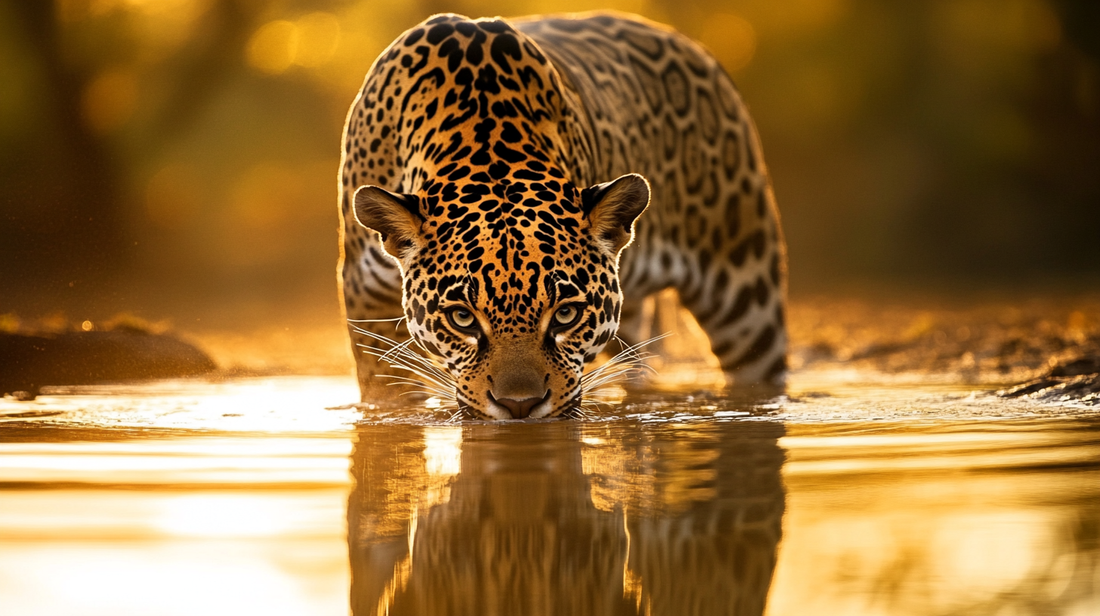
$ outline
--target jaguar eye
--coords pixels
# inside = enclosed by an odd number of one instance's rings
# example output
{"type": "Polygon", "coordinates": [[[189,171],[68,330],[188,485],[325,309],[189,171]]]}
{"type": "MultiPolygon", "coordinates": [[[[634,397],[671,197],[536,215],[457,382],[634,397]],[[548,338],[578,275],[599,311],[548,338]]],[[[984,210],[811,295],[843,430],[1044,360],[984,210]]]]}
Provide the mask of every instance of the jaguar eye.
{"type": "Polygon", "coordinates": [[[573,323],[578,318],[580,311],[576,305],[567,305],[560,308],[555,312],[553,317],[554,325],[559,326],[567,326],[573,323]]]}
{"type": "Polygon", "coordinates": [[[469,310],[462,308],[457,308],[450,311],[448,315],[452,323],[456,328],[465,330],[472,329],[475,323],[475,317],[469,310]]]}

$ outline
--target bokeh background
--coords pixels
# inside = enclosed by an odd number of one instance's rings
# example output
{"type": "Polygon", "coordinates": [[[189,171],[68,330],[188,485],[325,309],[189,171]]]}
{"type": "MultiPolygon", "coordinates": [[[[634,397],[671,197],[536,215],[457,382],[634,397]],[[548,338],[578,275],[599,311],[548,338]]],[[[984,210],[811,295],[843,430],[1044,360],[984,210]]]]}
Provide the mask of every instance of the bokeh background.
{"type": "Polygon", "coordinates": [[[340,134],[347,109],[374,57],[399,33],[436,11],[483,16],[615,8],[670,24],[707,44],[736,80],[759,126],[789,242],[792,296],[886,288],[951,290],[1097,287],[1100,279],[1100,4],[1091,0],[609,0],[1,0],[0,5],[0,313],[7,319],[102,319],[123,311],[188,329],[265,327],[273,333],[312,323],[340,331],[335,275],[337,251],[336,181],[340,134]]]}

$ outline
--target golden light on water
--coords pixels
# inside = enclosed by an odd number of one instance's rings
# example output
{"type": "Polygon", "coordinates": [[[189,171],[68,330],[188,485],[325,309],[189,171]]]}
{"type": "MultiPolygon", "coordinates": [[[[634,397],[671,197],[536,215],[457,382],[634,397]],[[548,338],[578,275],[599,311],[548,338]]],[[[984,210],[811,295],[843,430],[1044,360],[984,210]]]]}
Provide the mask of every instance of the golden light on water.
{"type": "Polygon", "coordinates": [[[114,615],[271,613],[276,614],[346,613],[348,580],[344,520],[349,484],[347,470],[350,447],[347,437],[214,436],[134,440],[0,443],[0,482],[7,486],[24,485],[27,489],[4,489],[0,511],[0,589],[4,614],[108,614],[114,615]],[[36,486],[67,486],[43,491],[36,486]]]}
{"type": "MultiPolygon", "coordinates": [[[[731,598],[707,589],[722,582],[726,564],[707,513],[739,520],[737,528],[767,528],[766,503],[787,502],[768,614],[927,614],[927,605],[949,611],[1013,591],[1058,602],[1059,592],[1077,593],[1091,553],[1071,541],[1080,502],[1096,492],[1095,470],[1080,474],[1020,469],[1071,468],[1096,458],[1096,445],[1086,431],[1029,429],[1027,424],[929,422],[923,427],[902,422],[717,423],[652,415],[653,423],[621,421],[599,423],[368,425],[352,428],[345,410],[318,408],[318,397],[355,397],[330,379],[261,379],[220,386],[178,386],[171,394],[131,388],[127,425],[221,429],[141,439],[0,443],[0,483],[7,486],[0,511],[0,591],[11,614],[219,614],[264,609],[276,614],[346,613],[350,580],[345,517],[353,513],[355,545],[404,546],[379,583],[380,594],[362,597],[380,614],[407,604],[409,593],[431,588],[464,595],[434,571],[458,545],[478,550],[487,563],[512,562],[523,568],[546,555],[515,552],[498,538],[531,531],[555,555],[558,542],[618,559],[613,572],[628,603],[660,612],[679,594],[719,605],[731,598]],[[266,426],[267,432],[230,432],[234,427],[266,426]],[[181,587],[202,589],[177,600],[181,587]],[[672,538],[688,547],[669,553],[672,538]],[[621,539],[626,551],[604,550],[621,539]],[[604,539],[584,544],[589,532],[604,539]]],[[[97,418],[101,427],[115,421],[89,390],[68,400],[48,395],[30,405],[63,413],[50,418],[62,423],[97,418]]],[[[872,405],[916,399],[896,388],[860,398],[872,405]]],[[[839,406],[852,390],[837,389],[837,400],[810,404],[839,406]]],[[[97,399],[115,405],[128,394],[117,392],[97,399]]],[[[699,413],[716,412],[710,403],[698,405],[699,413]]],[[[0,416],[16,404],[4,401],[0,416]]]]}
{"type": "Polygon", "coordinates": [[[187,616],[257,613],[277,615],[342,614],[347,612],[346,547],[335,541],[329,546],[245,543],[228,545],[192,541],[184,542],[55,545],[27,544],[5,545],[0,562],[0,579],[23,580],[21,584],[3,584],[5,614],[63,615],[68,614],[125,616],[155,614],[187,616]]]}
{"type": "MultiPolygon", "coordinates": [[[[47,394],[22,406],[9,399],[0,399],[0,426],[5,413],[48,413],[58,425],[88,429],[129,429],[215,430],[227,434],[260,433],[273,437],[283,434],[339,434],[349,429],[361,415],[348,403],[358,399],[358,391],[353,379],[345,377],[283,377],[242,379],[221,383],[206,382],[200,389],[192,381],[163,381],[150,384],[136,384],[113,390],[113,395],[105,396],[102,389],[90,387],[58,396],[47,394]]],[[[245,455],[267,455],[263,440],[250,443],[247,439],[235,443],[245,455]]],[[[75,444],[74,456],[83,450],[96,454],[113,452],[110,443],[92,443],[75,444]]],[[[216,452],[229,452],[210,441],[216,452]]],[[[26,447],[49,447],[49,443],[37,443],[26,447]]]]}
{"type": "Polygon", "coordinates": [[[154,524],[158,529],[168,534],[180,536],[222,536],[242,538],[279,535],[298,527],[298,520],[287,513],[294,510],[287,506],[295,504],[293,500],[286,502],[273,501],[270,497],[259,498],[251,495],[220,495],[186,495],[166,500],[163,504],[164,510],[154,524]]]}
{"type": "Polygon", "coordinates": [[[425,470],[431,475],[447,477],[457,475],[461,472],[462,432],[461,426],[426,427],[424,432],[425,446],[424,450],[425,464],[425,470]]]}
{"type": "MultiPolygon", "coordinates": [[[[792,450],[793,466],[784,478],[789,490],[789,507],[777,576],[769,599],[770,613],[918,614],[980,611],[979,605],[1012,604],[1013,597],[1035,605],[1065,606],[1049,613],[1088,614],[1097,607],[1096,596],[1069,589],[1075,580],[1094,590],[1100,579],[1087,580],[1097,553],[1078,550],[1071,538],[1079,524],[1090,525],[1068,503],[1091,497],[1079,492],[1088,482],[1096,482],[1096,472],[1075,478],[1055,471],[1015,475],[946,472],[942,464],[929,473],[895,475],[892,470],[880,480],[866,479],[853,484],[853,464],[837,465],[835,476],[805,475],[799,469],[800,448],[792,450]],[[878,603],[859,598],[857,582],[908,591],[885,592],[878,603]]],[[[881,472],[869,464],[864,472],[881,472]]]]}
{"type": "Polygon", "coordinates": [[[286,484],[343,485],[347,483],[347,452],[351,449],[346,441],[319,439],[312,441],[300,439],[254,439],[229,437],[222,439],[177,439],[163,446],[155,442],[115,443],[42,443],[8,444],[0,450],[0,464],[4,480],[25,483],[60,483],[93,484],[108,480],[112,483],[149,486],[165,484],[191,485],[213,483],[256,486],[286,484]]]}
{"type": "MultiPolygon", "coordinates": [[[[210,473],[205,476],[194,475],[188,489],[153,483],[128,490],[105,489],[90,482],[83,487],[58,490],[5,490],[5,508],[0,513],[0,542],[39,541],[118,541],[173,540],[177,538],[243,539],[266,538],[297,541],[342,537],[344,508],[348,484],[313,483],[297,478],[269,487],[244,481],[226,481],[228,473],[210,473]],[[296,481],[300,487],[286,487],[296,481]]],[[[111,480],[112,474],[91,468],[83,479],[111,480]]],[[[170,482],[174,477],[167,473],[161,477],[170,482]]]]}

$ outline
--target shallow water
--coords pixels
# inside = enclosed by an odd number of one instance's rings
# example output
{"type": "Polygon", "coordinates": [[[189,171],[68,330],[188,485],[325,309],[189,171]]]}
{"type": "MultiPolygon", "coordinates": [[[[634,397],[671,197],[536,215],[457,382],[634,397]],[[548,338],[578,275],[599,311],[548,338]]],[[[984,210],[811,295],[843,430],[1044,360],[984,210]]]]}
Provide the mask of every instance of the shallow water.
{"type": "Polygon", "coordinates": [[[1100,614],[1100,415],[1094,410],[996,398],[966,387],[843,372],[801,372],[785,395],[767,398],[690,393],[632,394],[582,420],[515,422],[452,422],[436,411],[362,410],[345,405],[358,397],[350,378],[300,377],[172,382],[63,390],[31,402],[0,401],[0,610],[6,616],[58,614],[569,614],[1100,614]]]}

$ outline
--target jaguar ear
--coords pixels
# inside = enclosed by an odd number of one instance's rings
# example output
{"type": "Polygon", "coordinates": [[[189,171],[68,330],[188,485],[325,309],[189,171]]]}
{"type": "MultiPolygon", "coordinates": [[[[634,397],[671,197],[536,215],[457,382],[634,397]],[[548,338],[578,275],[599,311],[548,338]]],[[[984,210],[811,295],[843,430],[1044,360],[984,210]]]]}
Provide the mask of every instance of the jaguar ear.
{"type": "Polygon", "coordinates": [[[626,174],[610,182],[595,185],[581,191],[582,209],[593,233],[599,241],[603,242],[615,256],[633,240],[633,225],[638,216],[647,208],[650,198],[650,191],[648,183],[640,174],[626,174]]]}
{"type": "Polygon", "coordinates": [[[359,224],[380,234],[386,252],[401,261],[413,250],[419,247],[420,237],[420,227],[424,220],[419,211],[419,198],[414,195],[392,193],[377,186],[361,186],[354,194],[354,213],[359,224]]]}

